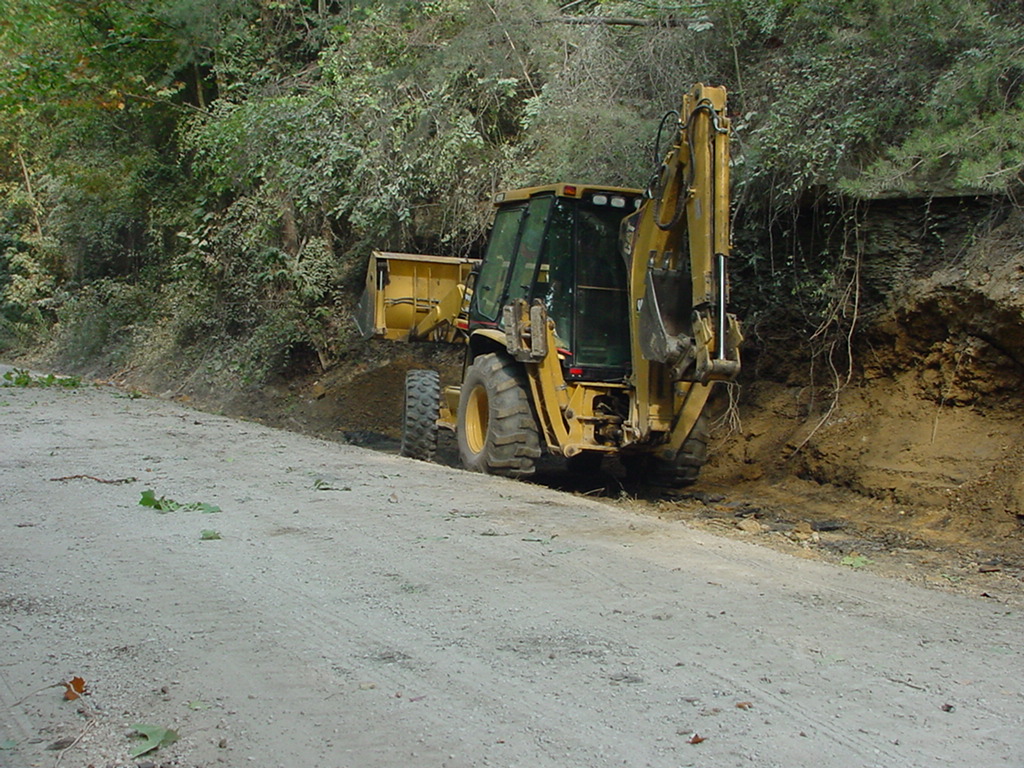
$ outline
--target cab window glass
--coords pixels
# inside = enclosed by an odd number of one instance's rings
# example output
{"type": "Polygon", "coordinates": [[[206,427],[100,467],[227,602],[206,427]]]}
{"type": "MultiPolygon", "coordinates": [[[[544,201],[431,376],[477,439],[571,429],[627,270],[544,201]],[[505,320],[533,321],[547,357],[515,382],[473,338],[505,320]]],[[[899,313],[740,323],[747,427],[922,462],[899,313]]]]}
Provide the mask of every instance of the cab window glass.
{"type": "Polygon", "coordinates": [[[549,318],[554,321],[557,340],[560,347],[568,351],[571,345],[574,301],[573,225],[573,204],[565,199],[560,198],[555,200],[548,227],[545,247],[542,253],[532,299],[540,299],[545,305],[549,318]]]}
{"type": "Polygon", "coordinates": [[[519,299],[525,299],[530,296],[547,228],[548,216],[554,200],[552,196],[532,198],[528,205],[525,223],[524,223],[513,268],[511,272],[506,303],[519,299]]]}
{"type": "Polygon", "coordinates": [[[619,254],[618,245],[619,226],[623,217],[621,210],[587,206],[583,204],[578,211],[577,228],[577,295],[576,299],[577,329],[575,362],[579,365],[608,366],[618,367],[626,365],[629,359],[627,277],[625,265],[619,254]]]}
{"type": "Polygon", "coordinates": [[[474,287],[474,301],[477,314],[488,320],[495,321],[500,311],[502,294],[504,290],[504,279],[508,272],[508,268],[515,250],[521,220],[526,209],[525,204],[514,207],[502,208],[496,214],[491,235],[481,268],[474,287]]]}

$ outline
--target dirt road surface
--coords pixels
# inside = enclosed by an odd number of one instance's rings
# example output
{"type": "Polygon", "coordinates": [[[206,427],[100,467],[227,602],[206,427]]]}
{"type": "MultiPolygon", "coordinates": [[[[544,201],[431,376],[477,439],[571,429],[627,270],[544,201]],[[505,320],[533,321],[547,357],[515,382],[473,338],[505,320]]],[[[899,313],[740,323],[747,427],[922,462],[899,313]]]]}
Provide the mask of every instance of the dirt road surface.
{"type": "Polygon", "coordinates": [[[4,766],[303,766],[369,768],[380,766],[782,766],[978,766],[1024,766],[1024,655],[1021,612],[1008,603],[928,590],[854,569],[806,560],[535,486],[415,462],[85,385],[76,390],[0,388],[0,763],[4,766]],[[172,728],[179,740],[133,759],[135,723],[172,728]],[[184,506],[166,512],[138,504],[145,490],[184,506]],[[87,695],[68,702],[61,683],[83,677],[87,695]]]}

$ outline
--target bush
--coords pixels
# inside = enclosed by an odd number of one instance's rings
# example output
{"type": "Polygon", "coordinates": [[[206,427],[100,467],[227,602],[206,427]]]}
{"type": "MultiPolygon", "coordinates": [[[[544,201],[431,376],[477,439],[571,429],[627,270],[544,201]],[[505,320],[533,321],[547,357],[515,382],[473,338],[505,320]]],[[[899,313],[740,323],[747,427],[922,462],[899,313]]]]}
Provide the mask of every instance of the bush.
{"type": "Polygon", "coordinates": [[[113,279],[102,279],[84,286],[57,309],[58,321],[56,340],[59,354],[73,367],[97,361],[113,366],[123,366],[132,349],[136,328],[148,321],[153,305],[153,296],[150,287],[113,279]]]}

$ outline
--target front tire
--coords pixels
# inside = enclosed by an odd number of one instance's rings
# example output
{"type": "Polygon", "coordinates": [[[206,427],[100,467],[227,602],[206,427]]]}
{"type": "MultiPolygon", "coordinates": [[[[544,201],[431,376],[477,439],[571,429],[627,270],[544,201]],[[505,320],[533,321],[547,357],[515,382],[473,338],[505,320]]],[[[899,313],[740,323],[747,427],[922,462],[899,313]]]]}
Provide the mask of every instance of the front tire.
{"type": "Polygon", "coordinates": [[[461,389],[458,413],[457,432],[459,451],[463,466],[472,471],[514,477],[532,475],[541,452],[537,424],[530,403],[528,386],[516,361],[495,353],[489,353],[476,358],[467,370],[461,389]]]}
{"type": "Polygon", "coordinates": [[[440,396],[440,383],[439,374],[432,370],[410,370],[406,374],[402,439],[400,453],[404,456],[425,461],[433,461],[437,449],[440,396]]]}

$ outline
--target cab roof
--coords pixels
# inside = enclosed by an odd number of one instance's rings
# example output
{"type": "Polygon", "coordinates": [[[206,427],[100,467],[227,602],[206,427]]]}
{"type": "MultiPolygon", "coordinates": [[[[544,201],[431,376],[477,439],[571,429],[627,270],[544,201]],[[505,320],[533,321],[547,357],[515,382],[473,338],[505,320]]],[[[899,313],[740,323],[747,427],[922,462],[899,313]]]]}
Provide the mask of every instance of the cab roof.
{"type": "Polygon", "coordinates": [[[501,205],[506,203],[528,199],[539,194],[553,193],[557,196],[580,199],[587,195],[598,193],[631,197],[637,197],[643,195],[643,190],[639,189],[602,185],[567,183],[557,183],[553,184],[502,191],[496,194],[493,199],[494,205],[501,205]]]}

